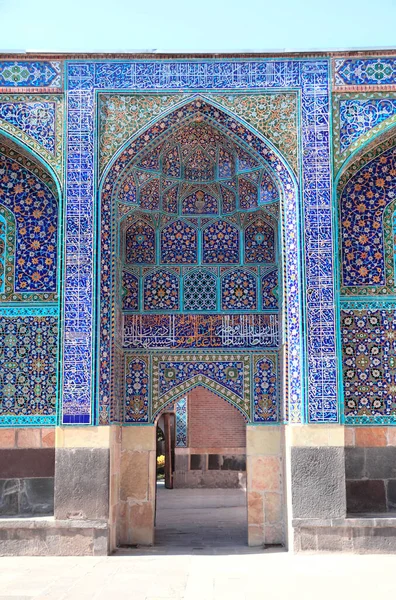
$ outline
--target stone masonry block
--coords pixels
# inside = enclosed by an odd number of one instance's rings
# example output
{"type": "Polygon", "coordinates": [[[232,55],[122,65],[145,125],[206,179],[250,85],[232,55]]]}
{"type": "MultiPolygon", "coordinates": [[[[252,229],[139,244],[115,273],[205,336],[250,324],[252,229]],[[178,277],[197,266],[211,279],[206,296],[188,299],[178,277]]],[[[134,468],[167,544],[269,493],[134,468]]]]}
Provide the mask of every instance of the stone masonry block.
{"type": "Polygon", "coordinates": [[[385,484],[384,480],[361,480],[357,481],[346,481],[347,499],[347,507],[348,513],[354,513],[385,512],[387,509],[386,503],[385,484]]]}
{"type": "Polygon", "coordinates": [[[365,477],[365,461],[366,449],[359,447],[346,447],[345,450],[345,475],[347,480],[352,479],[356,480],[365,477]]]}
{"type": "Polygon", "coordinates": [[[346,516],[346,508],[344,448],[336,447],[320,447],[316,448],[292,447],[291,452],[292,501],[293,518],[334,518],[346,516]]]}
{"type": "Polygon", "coordinates": [[[144,500],[148,498],[149,472],[149,452],[141,452],[123,451],[121,455],[120,498],[122,501],[135,500],[144,500]]]}
{"type": "Polygon", "coordinates": [[[370,479],[396,479],[396,447],[378,447],[374,448],[366,448],[366,476],[370,479]]]}
{"type": "Polygon", "coordinates": [[[107,519],[109,510],[109,448],[57,448],[55,466],[55,518],[60,519],[80,518],[85,519],[107,519]]]}

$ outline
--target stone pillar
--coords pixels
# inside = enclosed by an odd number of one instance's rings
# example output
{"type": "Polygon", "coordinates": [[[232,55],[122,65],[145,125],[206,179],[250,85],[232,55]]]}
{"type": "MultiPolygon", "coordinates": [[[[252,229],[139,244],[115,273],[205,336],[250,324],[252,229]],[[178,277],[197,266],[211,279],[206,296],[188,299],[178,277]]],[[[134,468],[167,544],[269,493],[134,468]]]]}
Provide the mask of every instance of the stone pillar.
{"type": "Polygon", "coordinates": [[[261,546],[267,544],[285,544],[285,514],[283,498],[283,426],[274,426],[248,425],[246,441],[247,469],[247,498],[248,520],[248,546],[261,546]]]}
{"type": "Polygon", "coordinates": [[[55,518],[60,520],[69,519],[108,520],[109,512],[109,462],[110,428],[106,426],[96,427],[67,427],[56,427],[55,442],[55,518]]]}
{"type": "Polygon", "coordinates": [[[122,427],[120,486],[119,533],[119,544],[124,545],[154,545],[154,530],[156,483],[156,425],[151,425],[122,427]]]}
{"type": "Polygon", "coordinates": [[[290,452],[291,504],[292,520],[294,531],[294,546],[296,550],[305,549],[310,549],[310,536],[315,537],[315,546],[317,533],[316,527],[320,527],[336,519],[344,519],[346,515],[345,453],[344,448],[344,427],[338,424],[330,425],[292,425],[287,428],[287,442],[290,452]],[[304,544],[308,544],[307,548],[303,548],[304,544]],[[300,537],[304,534],[304,540],[300,537]]]}
{"type": "Polygon", "coordinates": [[[109,426],[94,427],[75,427],[67,426],[55,428],[55,482],[54,505],[55,523],[64,528],[61,538],[67,535],[68,541],[67,551],[61,546],[56,553],[65,554],[82,554],[107,555],[109,548],[109,461],[111,439],[109,426]]]}

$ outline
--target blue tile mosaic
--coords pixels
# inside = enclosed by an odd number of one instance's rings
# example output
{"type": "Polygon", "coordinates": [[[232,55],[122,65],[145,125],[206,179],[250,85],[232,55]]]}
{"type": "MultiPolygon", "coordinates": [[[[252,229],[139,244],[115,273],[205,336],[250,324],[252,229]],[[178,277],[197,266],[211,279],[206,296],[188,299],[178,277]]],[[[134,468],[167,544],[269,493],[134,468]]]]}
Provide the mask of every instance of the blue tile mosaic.
{"type": "Polygon", "coordinates": [[[54,102],[45,101],[26,102],[4,101],[0,101],[0,119],[16,127],[35,140],[47,150],[53,154],[55,153],[55,118],[56,106],[54,102]]]}
{"type": "Polygon", "coordinates": [[[396,57],[376,57],[374,58],[347,58],[335,59],[335,86],[364,86],[396,85],[396,57]]]}
{"type": "Polygon", "coordinates": [[[57,61],[0,61],[0,87],[23,88],[44,88],[48,90],[60,88],[62,85],[61,72],[61,63],[57,61]]]}
{"type": "Polygon", "coordinates": [[[340,118],[340,149],[342,153],[358,138],[390,117],[396,115],[396,99],[388,98],[373,98],[371,99],[355,99],[341,100],[339,104],[340,118]]]}
{"type": "Polygon", "coordinates": [[[184,448],[187,447],[188,440],[187,436],[188,426],[188,402],[187,397],[183,397],[178,400],[175,404],[175,413],[176,417],[175,422],[176,429],[175,438],[175,446],[184,448]]]}
{"type": "MultiPolygon", "coordinates": [[[[93,211],[93,98],[95,89],[146,90],[175,89],[221,89],[248,90],[297,87],[301,89],[302,105],[303,185],[305,232],[305,251],[309,275],[306,298],[291,299],[288,309],[295,313],[289,322],[289,343],[297,356],[302,354],[300,331],[295,318],[300,312],[299,306],[305,300],[307,318],[308,404],[309,420],[313,422],[338,421],[336,394],[336,356],[334,315],[333,248],[331,213],[331,195],[329,121],[329,60],[264,60],[257,61],[174,61],[73,62],[68,65],[68,84],[69,92],[68,121],[69,139],[76,151],[75,157],[68,157],[68,210],[72,224],[75,202],[79,206],[79,210],[87,214],[88,222],[84,230],[72,227],[73,233],[70,237],[75,241],[78,235],[84,249],[92,248],[94,235],[89,219],[93,211]]],[[[86,278],[83,295],[78,293],[78,280],[74,277],[66,291],[66,307],[68,307],[71,289],[77,290],[73,297],[85,298],[84,306],[77,312],[85,317],[76,324],[84,340],[79,349],[65,342],[65,365],[73,355],[73,364],[79,364],[81,386],[76,392],[66,378],[64,406],[77,403],[86,410],[90,410],[91,384],[92,378],[90,349],[92,342],[92,252],[88,252],[82,265],[86,278]]],[[[289,366],[290,382],[290,412],[293,421],[301,419],[301,370],[305,366],[294,359],[289,366]]],[[[288,252],[289,281],[298,281],[297,271],[290,273],[293,263],[297,266],[297,255],[292,259],[292,251],[288,252]]],[[[287,239],[298,239],[295,213],[290,224],[293,235],[287,239]]]]}

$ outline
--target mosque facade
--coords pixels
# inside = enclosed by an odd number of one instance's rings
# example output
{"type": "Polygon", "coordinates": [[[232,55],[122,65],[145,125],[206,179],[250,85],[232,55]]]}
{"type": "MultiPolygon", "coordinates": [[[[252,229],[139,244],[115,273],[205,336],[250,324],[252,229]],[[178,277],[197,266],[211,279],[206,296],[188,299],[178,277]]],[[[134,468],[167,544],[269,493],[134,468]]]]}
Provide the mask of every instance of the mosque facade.
{"type": "Polygon", "coordinates": [[[0,55],[0,554],[106,554],[123,545],[154,545],[158,428],[165,432],[166,482],[175,487],[245,487],[247,496],[246,542],[252,546],[282,545],[292,551],[396,551],[396,377],[396,52],[377,52],[210,56],[106,55],[0,55]]]}

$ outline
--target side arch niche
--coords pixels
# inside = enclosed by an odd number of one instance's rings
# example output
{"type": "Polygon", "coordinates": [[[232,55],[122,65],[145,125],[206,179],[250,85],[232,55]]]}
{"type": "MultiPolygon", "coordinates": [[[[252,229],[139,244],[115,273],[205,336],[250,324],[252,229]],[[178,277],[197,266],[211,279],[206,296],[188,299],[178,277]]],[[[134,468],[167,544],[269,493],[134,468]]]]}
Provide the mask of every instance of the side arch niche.
{"type": "Polygon", "coordinates": [[[340,326],[339,340],[341,349],[341,360],[340,379],[343,387],[344,417],[346,423],[352,425],[396,424],[396,386],[394,365],[395,313],[395,249],[394,242],[396,227],[396,127],[394,126],[385,132],[372,138],[351,158],[340,173],[337,184],[339,239],[340,310],[339,314],[340,326]]]}
{"type": "Polygon", "coordinates": [[[393,238],[394,226],[394,214],[396,207],[396,199],[394,190],[396,185],[396,129],[393,130],[373,141],[354,158],[342,173],[338,181],[337,190],[339,209],[340,274],[341,282],[341,295],[381,295],[394,292],[395,286],[393,238]]]}
{"type": "Polygon", "coordinates": [[[57,421],[58,389],[59,299],[60,256],[59,249],[60,192],[58,181],[51,168],[46,166],[36,154],[0,132],[0,366],[0,426],[54,426],[57,421]]]}
{"type": "Polygon", "coordinates": [[[13,291],[8,287],[9,293],[4,292],[0,297],[2,301],[22,301],[26,300],[37,301],[48,301],[55,300],[57,296],[58,258],[59,197],[57,184],[45,167],[31,154],[21,146],[2,136],[0,131],[0,203],[3,213],[9,224],[10,237],[14,228],[14,247],[10,246],[11,238],[7,244],[8,250],[14,253],[12,273],[8,267],[8,280],[13,286],[13,291]]]}

